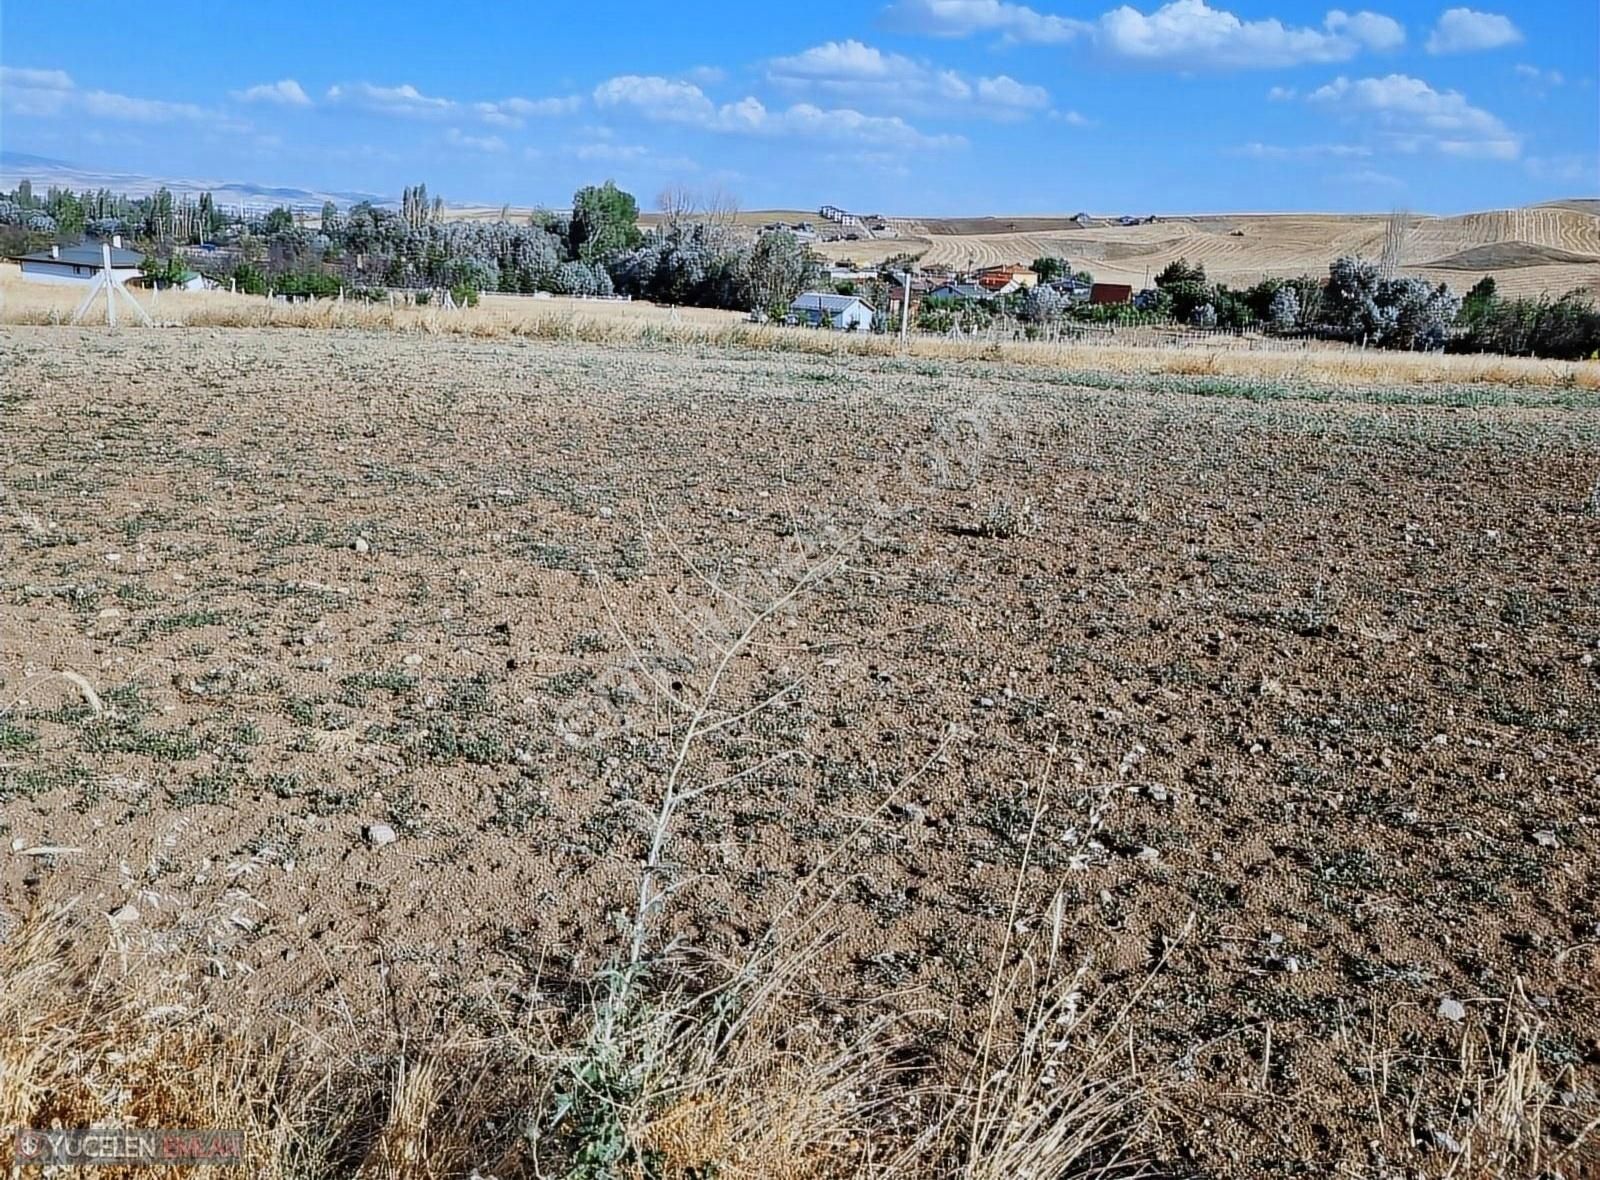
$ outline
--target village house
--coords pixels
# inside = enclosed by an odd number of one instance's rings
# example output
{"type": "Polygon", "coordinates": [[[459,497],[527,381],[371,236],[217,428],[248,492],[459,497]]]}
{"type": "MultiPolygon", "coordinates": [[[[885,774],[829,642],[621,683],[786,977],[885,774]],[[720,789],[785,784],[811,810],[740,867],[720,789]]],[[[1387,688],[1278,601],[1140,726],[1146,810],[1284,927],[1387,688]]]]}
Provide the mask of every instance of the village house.
{"type": "Polygon", "coordinates": [[[991,292],[1011,291],[1022,288],[1031,288],[1039,283],[1039,275],[1027,266],[1017,264],[985,267],[978,270],[973,277],[975,282],[991,292]]]}
{"type": "Polygon", "coordinates": [[[875,313],[873,306],[859,297],[819,292],[807,292],[797,297],[790,305],[791,316],[799,323],[848,331],[871,331],[875,313]]]}
{"type": "Polygon", "coordinates": [[[968,283],[946,282],[928,291],[928,297],[964,301],[986,301],[993,297],[992,293],[981,286],[968,283]]]}
{"type": "Polygon", "coordinates": [[[1133,292],[1131,285],[1099,282],[1092,284],[1089,302],[1096,305],[1125,304],[1132,300],[1133,292]]]}
{"type": "MultiPolygon", "coordinates": [[[[89,285],[94,282],[104,267],[104,253],[101,242],[73,247],[52,246],[47,250],[15,256],[23,278],[31,281],[89,285]]],[[[146,256],[137,251],[123,249],[120,235],[112,238],[110,254],[112,277],[121,282],[141,276],[140,267],[146,256]]]]}

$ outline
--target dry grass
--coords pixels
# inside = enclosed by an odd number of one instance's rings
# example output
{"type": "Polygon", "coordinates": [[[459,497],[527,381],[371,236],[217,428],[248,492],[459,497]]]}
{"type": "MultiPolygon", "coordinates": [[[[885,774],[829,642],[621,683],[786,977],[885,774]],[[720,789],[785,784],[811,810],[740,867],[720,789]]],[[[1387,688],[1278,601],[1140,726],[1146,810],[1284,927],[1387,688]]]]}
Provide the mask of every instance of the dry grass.
{"type": "MultiPolygon", "coordinates": [[[[838,356],[900,356],[957,361],[985,361],[1130,374],[1197,375],[1340,385],[1443,384],[1537,385],[1600,390],[1600,363],[1356,350],[1334,346],[1287,351],[1241,347],[1231,339],[1212,346],[1159,347],[1105,343],[1060,343],[916,337],[903,349],[897,338],[752,324],[736,313],[659,307],[652,304],[486,297],[479,307],[459,310],[322,301],[287,304],[221,292],[166,292],[139,296],[161,326],[332,329],[407,332],[487,339],[517,338],[623,344],[647,343],[838,356]]],[[[55,286],[22,281],[11,271],[0,276],[0,324],[65,324],[82,293],[55,286]]]]}
{"type": "MultiPolygon", "coordinates": [[[[68,910],[40,910],[0,948],[0,1126],[58,1130],[93,1126],[241,1129],[246,1143],[245,1175],[423,1180],[479,1174],[513,1177],[787,1180],[949,1175],[966,1112],[977,1111],[978,1151],[960,1173],[972,1177],[1125,1174],[1116,1142],[1148,1098],[1147,1079],[1128,1075],[1115,1032],[1088,1056],[1064,1061],[1060,1000],[1076,994],[1059,980],[1036,979],[1057,1002],[1041,1004],[1027,1042],[985,1094],[915,1089],[895,1057],[902,1040],[887,1017],[843,1031],[820,1017],[794,1019],[786,992],[817,948],[781,956],[763,979],[744,973],[709,987],[687,959],[656,964],[649,975],[607,975],[557,1032],[510,1031],[492,1040],[441,1039],[417,1032],[419,1049],[350,1037],[340,1052],[287,1020],[208,1011],[185,1002],[151,959],[125,959],[68,910]]],[[[160,1170],[106,1168],[105,1177],[161,1176],[160,1170]]]]}
{"type": "MultiPolygon", "coordinates": [[[[987,1029],[967,1089],[971,1094],[964,1176],[971,1180],[1028,1180],[1070,1175],[1100,1180],[1148,1174],[1149,1165],[1138,1158],[1139,1128],[1153,1118],[1171,1081],[1168,1070],[1140,1070],[1131,1036],[1124,1042],[1131,1012],[1144,992],[1139,986],[1095,1033],[1099,1000],[1086,1001],[1083,989],[1087,963],[1074,970],[1066,964],[1062,897],[1055,897],[1046,929],[1011,963],[1012,932],[1018,930],[1025,880],[1045,808],[1042,802],[1034,809],[1007,921],[1007,933],[994,974],[987,1029]],[[1000,1052],[996,1032],[1010,1012],[1024,1013],[1020,1035],[1008,1051],[1000,1052]]],[[[1164,969],[1170,944],[1150,975],[1164,969]]]]}
{"type": "MultiPolygon", "coordinates": [[[[995,1009],[1026,1011],[1022,1034],[1009,1048],[987,1038],[963,1085],[952,1091],[906,1085],[894,1028],[881,1020],[844,1034],[786,1019],[772,983],[792,981],[806,956],[789,955],[780,976],[741,998],[735,986],[696,987],[691,968],[662,995],[613,977],[565,1027],[572,1041],[522,1034],[441,1042],[424,1049],[352,1042],[339,1054],[295,1024],[189,1007],[152,960],[125,958],[70,910],[39,910],[0,945],[0,1126],[60,1129],[91,1126],[241,1129],[248,1163],[231,1174],[274,1177],[434,1180],[461,1176],[761,1180],[909,1177],[1024,1180],[1182,1175],[1155,1157],[1160,1122],[1179,1104],[1170,1072],[1134,1061],[1129,1025],[1139,988],[1112,1012],[1079,993],[1079,974],[1064,964],[1059,927],[995,971],[995,1009]]],[[[1429,1063],[1452,1079],[1462,1108],[1476,1111],[1473,1127],[1452,1136],[1390,1090],[1386,1065],[1398,1048],[1373,1045],[1376,1150],[1395,1162],[1423,1148],[1421,1176],[1449,1180],[1501,1180],[1534,1175],[1582,1175],[1595,1127],[1555,1152],[1544,1132],[1547,1111],[1568,1079],[1544,1076],[1535,1050],[1540,1028],[1527,1003],[1509,1003],[1499,1033],[1464,1032],[1459,1058],[1429,1063]]],[[[176,1175],[178,1170],[104,1168],[107,1179],[176,1175]]]]}
{"type": "MultiPolygon", "coordinates": [[[[127,986],[131,977],[110,955],[88,950],[104,932],[91,929],[67,912],[38,910],[0,945],[0,1127],[66,1129],[100,1125],[244,1129],[250,1161],[263,1165],[286,1158],[302,1119],[274,1101],[272,1082],[283,1061],[269,1044],[224,1035],[202,1014],[195,1013],[152,971],[138,971],[138,986],[127,986]]],[[[304,1083],[296,1095],[309,1109],[317,1100],[318,1086],[304,1083]]],[[[103,1175],[119,1176],[121,1169],[107,1169],[103,1175]]]]}

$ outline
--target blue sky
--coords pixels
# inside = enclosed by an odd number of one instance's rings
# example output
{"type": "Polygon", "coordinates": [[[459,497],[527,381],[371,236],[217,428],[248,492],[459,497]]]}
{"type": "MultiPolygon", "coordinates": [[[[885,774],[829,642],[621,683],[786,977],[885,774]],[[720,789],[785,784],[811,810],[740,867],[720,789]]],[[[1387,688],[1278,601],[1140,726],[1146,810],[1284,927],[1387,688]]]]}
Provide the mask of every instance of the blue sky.
{"type": "Polygon", "coordinates": [[[1118,5],[1112,0],[863,0],[855,4],[641,3],[595,0],[587,4],[407,3],[166,4],[153,11],[83,0],[74,4],[6,3],[0,20],[0,147],[99,169],[389,194],[419,180],[452,201],[564,205],[575,186],[612,176],[649,208],[664,185],[730,192],[745,208],[841,206],[899,214],[1356,210],[1460,211],[1600,193],[1600,97],[1595,86],[1600,20],[1594,0],[1468,8],[1401,0],[1340,8],[1282,0],[1178,0],[1118,5]]]}

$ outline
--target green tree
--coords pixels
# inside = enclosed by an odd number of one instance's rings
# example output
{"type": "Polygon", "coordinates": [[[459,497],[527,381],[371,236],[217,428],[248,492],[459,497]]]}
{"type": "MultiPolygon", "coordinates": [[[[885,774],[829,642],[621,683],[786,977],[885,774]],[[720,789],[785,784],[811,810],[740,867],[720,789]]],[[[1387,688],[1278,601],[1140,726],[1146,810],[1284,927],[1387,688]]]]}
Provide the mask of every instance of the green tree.
{"type": "Polygon", "coordinates": [[[171,236],[174,220],[174,199],[171,192],[163,185],[147,201],[143,226],[146,236],[157,241],[165,241],[171,236]]]}
{"type": "Polygon", "coordinates": [[[146,279],[158,287],[171,287],[179,285],[187,272],[187,268],[179,257],[172,255],[162,258],[148,255],[141,263],[139,269],[146,279]]]}
{"type": "Polygon", "coordinates": [[[583,262],[607,262],[618,255],[637,246],[642,239],[638,224],[638,207],[635,198],[608,179],[602,186],[586,186],[575,193],[569,231],[569,252],[583,262]]]}
{"type": "Polygon", "coordinates": [[[1038,275],[1041,283],[1050,283],[1059,278],[1069,277],[1071,273],[1068,261],[1063,258],[1052,256],[1045,256],[1033,260],[1031,267],[1038,275]]]}
{"type": "Polygon", "coordinates": [[[1203,286],[1207,281],[1204,264],[1190,265],[1185,258],[1181,257],[1169,264],[1154,278],[1155,285],[1159,288],[1170,288],[1182,284],[1197,284],[1203,286]]]}
{"type": "MultiPolygon", "coordinates": [[[[814,280],[818,272],[815,259],[807,247],[787,230],[762,234],[751,253],[747,274],[752,310],[764,312],[774,318],[780,318],[786,314],[792,301],[814,280]]],[[[851,291],[841,293],[854,294],[853,286],[851,291]]]]}
{"type": "Polygon", "coordinates": [[[259,268],[248,262],[241,262],[230,275],[239,292],[255,295],[265,294],[267,287],[266,276],[259,268]]]}
{"type": "Polygon", "coordinates": [[[1212,288],[1200,281],[1186,280],[1161,284],[1158,278],[1158,289],[1171,298],[1171,316],[1185,323],[1191,322],[1197,310],[1203,306],[1212,306],[1212,315],[1216,314],[1214,303],[1216,296],[1212,288]]]}
{"type": "Polygon", "coordinates": [[[269,235],[285,233],[294,228],[294,221],[292,213],[287,207],[280,206],[271,210],[266,216],[263,223],[264,232],[269,235]]]}
{"type": "Polygon", "coordinates": [[[1497,303],[1495,279],[1491,276],[1485,276],[1469,290],[1463,301],[1459,318],[1462,325],[1468,329],[1469,333],[1477,330],[1489,316],[1497,303]]]}
{"type": "Polygon", "coordinates": [[[86,212],[81,200],[69,190],[64,190],[57,198],[51,211],[56,220],[58,233],[65,236],[79,236],[83,233],[86,223],[86,212]]]}

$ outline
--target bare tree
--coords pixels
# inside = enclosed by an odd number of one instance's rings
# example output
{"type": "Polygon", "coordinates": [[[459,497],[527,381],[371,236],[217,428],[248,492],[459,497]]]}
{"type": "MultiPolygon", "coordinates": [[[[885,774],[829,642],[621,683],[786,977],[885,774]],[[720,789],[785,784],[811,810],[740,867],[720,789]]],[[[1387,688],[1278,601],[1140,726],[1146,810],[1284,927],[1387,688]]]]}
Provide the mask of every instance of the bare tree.
{"type": "Polygon", "coordinates": [[[657,207],[662,216],[662,227],[669,233],[677,229],[683,223],[693,219],[696,212],[696,199],[694,193],[685,186],[676,183],[668,185],[661,189],[657,196],[657,207]]]}
{"type": "Polygon", "coordinates": [[[1384,245],[1380,265],[1380,274],[1382,278],[1389,279],[1394,278],[1402,263],[1406,240],[1409,230],[1409,213],[1401,207],[1392,211],[1386,226],[1384,245]]]}
{"type": "Polygon", "coordinates": [[[734,224],[740,211],[740,206],[737,196],[720,186],[716,186],[707,192],[703,199],[703,203],[706,219],[716,224],[727,226],[734,224]]]}

